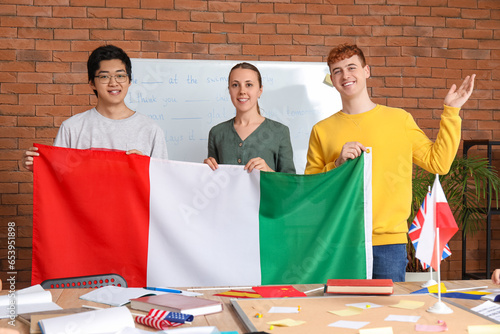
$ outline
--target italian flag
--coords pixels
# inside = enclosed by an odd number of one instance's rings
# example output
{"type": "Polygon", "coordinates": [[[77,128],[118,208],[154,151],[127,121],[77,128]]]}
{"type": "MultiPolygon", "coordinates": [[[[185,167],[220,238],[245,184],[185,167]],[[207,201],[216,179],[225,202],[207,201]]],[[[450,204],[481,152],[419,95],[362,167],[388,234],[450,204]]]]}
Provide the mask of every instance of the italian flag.
{"type": "Polygon", "coordinates": [[[188,287],[193,286],[222,286],[323,283],[332,278],[372,278],[371,153],[350,161],[327,173],[312,175],[295,175],[254,171],[250,173],[239,166],[222,165],[214,172],[205,164],[155,159],[136,155],[127,155],[122,151],[69,149],[36,144],[40,154],[34,162],[34,196],[32,285],[47,279],[113,273],[121,274],[131,287],[156,286],[188,287]]]}

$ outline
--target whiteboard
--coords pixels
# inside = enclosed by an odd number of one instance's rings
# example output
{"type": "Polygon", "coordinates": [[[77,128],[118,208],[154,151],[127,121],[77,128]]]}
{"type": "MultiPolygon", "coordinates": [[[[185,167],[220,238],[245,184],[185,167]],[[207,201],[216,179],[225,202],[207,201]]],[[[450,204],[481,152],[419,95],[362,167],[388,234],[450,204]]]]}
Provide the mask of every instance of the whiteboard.
{"type": "MultiPolygon", "coordinates": [[[[132,83],[126,98],[126,103],[129,108],[146,115],[158,123],[165,133],[167,144],[169,159],[193,162],[202,162],[207,156],[208,134],[212,127],[235,116],[235,109],[231,101],[228,90],[228,75],[231,68],[240,61],[188,60],[154,59],[132,59],[132,83]]],[[[310,132],[314,124],[340,110],[341,106],[340,96],[334,88],[323,81],[329,73],[327,63],[249,61],[260,69],[263,82],[263,91],[259,103],[262,115],[287,125],[290,130],[295,165],[298,175],[304,172],[310,132]]]]}

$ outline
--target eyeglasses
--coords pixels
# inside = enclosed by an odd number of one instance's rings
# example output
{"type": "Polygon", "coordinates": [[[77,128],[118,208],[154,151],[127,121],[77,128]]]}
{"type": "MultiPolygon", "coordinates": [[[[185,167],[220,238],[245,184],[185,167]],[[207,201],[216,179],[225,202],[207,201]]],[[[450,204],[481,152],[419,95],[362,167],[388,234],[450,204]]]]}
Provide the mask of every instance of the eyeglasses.
{"type": "Polygon", "coordinates": [[[101,84],[106,84],[110,82],[111,78],[115,78],[115,81],[118,83],[123,83],[127,81],[128,79],[128,75],[126,74],[118,74],[116,75],[100,75],[96,76],[101,84]]]}

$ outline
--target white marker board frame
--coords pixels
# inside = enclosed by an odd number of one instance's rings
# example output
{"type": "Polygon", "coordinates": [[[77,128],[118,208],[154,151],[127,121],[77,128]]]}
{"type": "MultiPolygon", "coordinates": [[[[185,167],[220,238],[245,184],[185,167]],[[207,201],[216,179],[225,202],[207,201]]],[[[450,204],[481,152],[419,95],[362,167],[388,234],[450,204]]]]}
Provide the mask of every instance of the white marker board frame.
{"type": "MultiPolygon", "coordinates": [[[[148,116],[159,124],[164,131],[167,142],[169,159],[194,162],[202,162],[207,156],[207,142],[209,130],[217,124],[234,117],[235,109],[231,102],[228,90],[228,75],[231,68],[240,61],[188,60],[156,59],[132,59],[132,83],[126,98],[127,105],[132,109],[148,116]]],[[[329,72],[327,64],[315,62],[277,62],[249,61],[258,67],[263,80],[263,92],[259,102],[262,115],[287,125],[290,131],[296,169],[298,174],[304,173],[307,151],[310,133],[313,125],[341,109],[341,101],[338,92],[324,81],[329,72]]]]}

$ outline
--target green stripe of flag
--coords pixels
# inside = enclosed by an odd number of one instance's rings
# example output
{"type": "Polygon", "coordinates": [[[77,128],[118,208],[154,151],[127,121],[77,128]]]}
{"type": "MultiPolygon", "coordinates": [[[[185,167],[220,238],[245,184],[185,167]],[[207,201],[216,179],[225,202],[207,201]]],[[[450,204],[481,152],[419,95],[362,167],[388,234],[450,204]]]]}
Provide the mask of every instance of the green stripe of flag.
{"type": "Polygon", "coordinates": [[[365,240],[365,235],[371,235],[371,222],[365,225],[364,194],[364,158],[348,161],[338,168],[326,173],[299,176],[287,174],[261,173],[260,187],[261,191],[260,212],[260,239],[262,284],[281,284],[286,283],[301,284],[324,283],[331,278],[367,278],[367,259],[367,247],[371,247],[371,240],[365,240]],[[365,233],[365,228],[370,228],[370,233],[365,233]]]}

